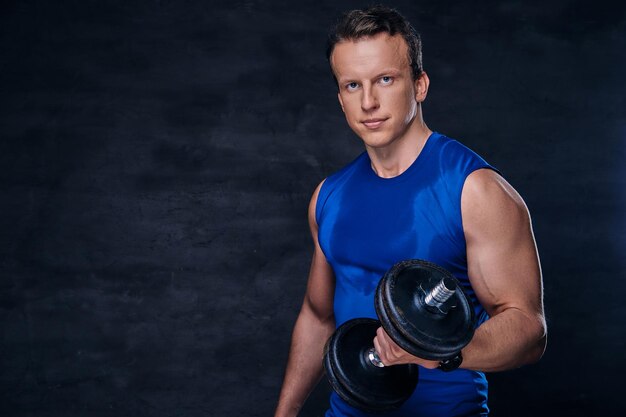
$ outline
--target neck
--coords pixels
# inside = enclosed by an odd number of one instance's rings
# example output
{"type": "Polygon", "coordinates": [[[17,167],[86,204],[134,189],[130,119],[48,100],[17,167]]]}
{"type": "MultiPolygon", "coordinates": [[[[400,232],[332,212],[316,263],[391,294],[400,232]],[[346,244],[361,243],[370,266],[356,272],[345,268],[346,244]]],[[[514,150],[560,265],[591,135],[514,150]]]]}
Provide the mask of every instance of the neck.
{"type": "Polygon", "coordinates": [[[392,178],[401,174],[409,168],[417,158],[421,152],[428,138],[432,132],[425,124],[421,118],[417,118],[402,136],[393,141],[388,146],[375,148],[366,145],[366,150],[370,158],[374,172],[380,177],[385,178],[392,178]]]}

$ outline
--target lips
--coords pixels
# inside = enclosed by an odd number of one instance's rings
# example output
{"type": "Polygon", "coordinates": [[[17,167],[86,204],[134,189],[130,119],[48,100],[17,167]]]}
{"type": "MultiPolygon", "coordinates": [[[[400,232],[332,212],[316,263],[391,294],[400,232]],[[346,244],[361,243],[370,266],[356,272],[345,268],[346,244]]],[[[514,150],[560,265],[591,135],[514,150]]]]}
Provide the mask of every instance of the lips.
{"type": "Polygon", "coordinates": [[[380,127],[387,119],[385,118],[374,118],[370,119],[362,120],[362,124],[366,126],[369,129],[376,129],[380,127]]]}

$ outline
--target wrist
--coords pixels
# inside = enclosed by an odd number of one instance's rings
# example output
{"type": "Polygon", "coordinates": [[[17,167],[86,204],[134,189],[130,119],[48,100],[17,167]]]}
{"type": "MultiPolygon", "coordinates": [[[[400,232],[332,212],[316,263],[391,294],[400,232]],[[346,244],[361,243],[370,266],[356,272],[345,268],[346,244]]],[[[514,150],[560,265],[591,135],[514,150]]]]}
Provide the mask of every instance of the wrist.
{"type": "Polygon", "coordinates": [[[463,360],[463,358],[461,352],[459,352],[459,353],[451,358],[446,359],[439,362],[439,364],[438,369],[439,369],[445,372],[450,372],[459,368],[463,360]]]}

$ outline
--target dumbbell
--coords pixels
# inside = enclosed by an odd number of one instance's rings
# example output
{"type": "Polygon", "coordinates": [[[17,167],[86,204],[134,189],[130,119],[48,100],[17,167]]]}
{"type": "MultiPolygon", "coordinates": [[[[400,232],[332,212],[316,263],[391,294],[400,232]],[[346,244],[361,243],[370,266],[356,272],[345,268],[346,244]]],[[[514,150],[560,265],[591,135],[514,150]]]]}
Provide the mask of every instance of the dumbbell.
{"type": "Polygon", "coordinates": [[[349,404],[366,412],[380,412],[393,410],[401,406],[412,394],[418,383],[418,366],[414,364],[384,366],[373,347],[373,340],[380,325],[396,344],[414,356],[430,360],[444,360],[453,358],[470,342],[474,332],[474,313],[471,303],[452,274],[436,264],[421,260],[407,260],[395,264],[382,278],[377,287],[375,297],[375,308],[379,320],[364,318],[353,319],[344,323],[334,332],[325,345],[323,363],[329,383],[338,395],[349,404]]]}

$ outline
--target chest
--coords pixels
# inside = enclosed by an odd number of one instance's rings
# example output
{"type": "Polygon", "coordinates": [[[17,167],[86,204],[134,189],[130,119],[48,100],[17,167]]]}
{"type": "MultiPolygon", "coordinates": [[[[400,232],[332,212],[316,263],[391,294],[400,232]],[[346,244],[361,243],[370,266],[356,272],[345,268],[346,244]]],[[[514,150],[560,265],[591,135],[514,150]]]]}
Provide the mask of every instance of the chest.
{"type": "Polygon", "coordinates": [[[464,243],[457,207],[444,188],[426,184],[404,184],[382,187],[355,186],[348,184],[335,190],[328,198],[325,203],[319,226],[319,241],[329,262],[336,268],[346,265],[355,266],[370,270],[384,270],[399,260],[417,258],[440,263],[464,257],[464,243]]]}

